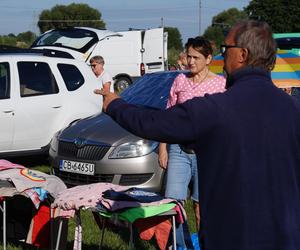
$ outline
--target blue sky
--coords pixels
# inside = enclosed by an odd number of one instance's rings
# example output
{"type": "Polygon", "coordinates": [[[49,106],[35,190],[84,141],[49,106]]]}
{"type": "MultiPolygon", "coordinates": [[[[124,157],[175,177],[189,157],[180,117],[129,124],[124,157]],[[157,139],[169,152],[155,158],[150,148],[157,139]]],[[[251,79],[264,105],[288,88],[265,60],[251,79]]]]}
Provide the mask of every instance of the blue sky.
{"type": "Polygon", "coordinates": [[[212,17],[224,10],[234,7],[241,9],[249,4],[249,0],[150,0],[81,0],[58,0],[28,0],[24,1],[20,0],[0,0],[0,20],[1,24],[0,35],[5,35],[11,33],[17,34],[29,30],[38,33],[37,22],[40,13],[46,9],[50,9],[56,5],[67,5],[71,3],[86,3],[91,7],[99,10],[102,14],[102,18],[106,24],[106,28],[114,31],[127,30],[130,28],[153,28],[158,27],[163,23],[164,26],[177,27],[181,33],[183,42],[189,37],[197,36],[199,32],[203,33],[206,27],[211,24],[212,17]],[[200,12],[201,14],[201,22],[198,21],[200,12]],[[201,12],[199,6],[201,1],[201,12]],[[199,27],[199,23],[201,23],[201,28],[199,27]]]}

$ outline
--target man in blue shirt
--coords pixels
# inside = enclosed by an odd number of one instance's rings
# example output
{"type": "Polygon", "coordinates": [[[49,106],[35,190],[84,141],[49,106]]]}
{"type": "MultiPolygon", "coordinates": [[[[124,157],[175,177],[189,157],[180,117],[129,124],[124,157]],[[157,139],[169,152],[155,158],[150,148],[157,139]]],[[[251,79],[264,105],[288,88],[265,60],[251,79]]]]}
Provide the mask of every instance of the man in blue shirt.
{"type": "Polygon", "coordinates": [[[200,239],[201,249],[218,250],[300,250],[300,108],[296,101],[273,84],[270,73],[274,66],[276,57],[276,45],[270,28],[265,22],[245,21],[236,24],[229,32],[221,48],[224,58],[224,69],[227,74],[227,92],[196,98],[166,110],[154,111],[128,104],[114,94],[98,90],[94,91],[104,96],[103,106],[105,111],[122,126],[138,136],[168,143],[186,144],[195,150],[199,164],[199,173],[201,214],[200,239]]]}

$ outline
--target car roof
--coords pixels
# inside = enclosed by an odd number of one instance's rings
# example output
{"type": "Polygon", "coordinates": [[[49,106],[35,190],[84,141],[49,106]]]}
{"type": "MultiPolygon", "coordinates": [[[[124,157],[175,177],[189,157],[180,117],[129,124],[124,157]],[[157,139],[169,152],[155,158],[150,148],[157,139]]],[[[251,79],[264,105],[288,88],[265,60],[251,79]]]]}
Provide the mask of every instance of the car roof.
{"type": "Polygon", "coordinates": [[[138,80],[128,88],[121,93],[121,97],[128,102],[132,104],[141,105],[150,107],[158,109],[162,109],[166,108],[167,101],[169,96],[170,89],[173,83],[175,78],[181,73],[185,73],[185,71],[165,71],[161,72],[150,73],[146,74],[138,80]]]}
{"type": "Polygon", "coordinates": [[[11,47],[6,47],[0,46],[0,56],[3,55],[15,56],[23,56],[21,57],[30,56],[50,57],[58,58],[73,59],[75,58],[70,54],[70,53],[59,50],[51,49],[26,49],[11,47]]]}

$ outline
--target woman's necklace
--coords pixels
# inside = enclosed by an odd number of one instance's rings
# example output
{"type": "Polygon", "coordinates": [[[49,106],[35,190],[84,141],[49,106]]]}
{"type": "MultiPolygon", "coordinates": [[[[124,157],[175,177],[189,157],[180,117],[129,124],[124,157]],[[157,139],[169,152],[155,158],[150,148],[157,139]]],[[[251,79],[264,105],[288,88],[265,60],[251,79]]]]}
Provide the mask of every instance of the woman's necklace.
{"type": "Polygon", "coordinates": [[[193,82],[196,83],[200,84],[201,83],[206,80],[207,76],[208,78],[209,70],[207,70],[207,72],[205,76],[199,81],[195,81],[195,79],[193,76],[193,82]]]}

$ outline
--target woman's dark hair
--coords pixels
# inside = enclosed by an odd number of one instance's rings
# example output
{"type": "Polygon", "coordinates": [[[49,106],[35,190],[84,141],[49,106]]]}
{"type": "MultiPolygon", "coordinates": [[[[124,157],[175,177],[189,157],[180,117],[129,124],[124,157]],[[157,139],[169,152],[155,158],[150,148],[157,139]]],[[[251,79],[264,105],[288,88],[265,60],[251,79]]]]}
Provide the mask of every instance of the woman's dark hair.
{"type": "Polygon", "coordinates": [[[186,44],[185,45],[185,49],[186,51],[191,47],[200,53],[206,58],[210,55],[214,54],[213,53],[213,49],[210,41],[205,38],[201,36],[197,36],[197,37],[188,39],[186,44]]]}
{"type": "Polygon", "coordinates": [[[242,21],[236,24],[233,28],[235,32],[234,35],[234,41],[237,46],[248,49],[249,56],[248,54],[247,64],[252,66],[261,67],[269,71],[271,71],[274,67],[276,59],[276,43],[273,37],[272,31],[270,27],[267,23],[263,22],[250,20],[251,21],[242,21]]]}

